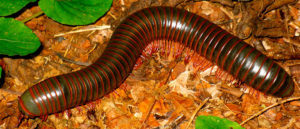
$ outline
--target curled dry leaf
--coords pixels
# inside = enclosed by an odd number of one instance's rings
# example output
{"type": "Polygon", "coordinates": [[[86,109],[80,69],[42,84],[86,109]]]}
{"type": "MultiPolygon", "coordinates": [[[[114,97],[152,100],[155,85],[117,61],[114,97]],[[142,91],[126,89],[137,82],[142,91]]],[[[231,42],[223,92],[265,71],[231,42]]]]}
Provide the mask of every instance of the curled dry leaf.
{"type": "Polygon", "coordinates": [[[171,81],[169,84],[170,87],[172,92],[176,92],[180,94],[181,94],[186,97],[187,96],[192,95],[193,97],[194,92],[193,90],[189,90],[187,87],[187,83],[190,76],[190,71],[187,70],[187,71],[181,73],[176,79],[171,81]]]}

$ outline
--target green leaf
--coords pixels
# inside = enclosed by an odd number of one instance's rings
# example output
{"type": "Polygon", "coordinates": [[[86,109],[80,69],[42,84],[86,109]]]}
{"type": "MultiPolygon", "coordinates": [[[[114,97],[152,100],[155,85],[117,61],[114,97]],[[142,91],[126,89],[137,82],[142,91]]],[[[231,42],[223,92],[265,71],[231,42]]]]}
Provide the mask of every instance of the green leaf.
{"type": "Polygon", "coordinates": [[[46,15],[54,20],[63,24],[72,25],[84,25],[89,24],[94,22],[102,16],[109,10],[112,3],[112,0],[40,0],[39,3],[40,8],[43,10],[46,15]]]}
{"type": "Polygon", "coordinates": [[[37,0],[1,0],[0,5],[0,16],[5,16],[10,15],[19,11],[20,10],[29,3],[31,2],[35,2],[37,0]]]}
{"type": "Polygon", "coordinates": [[[2,55],[2,54],[11,56],[18,55],[22,56],[35,52],[40,46],[40,41],[32,31],[31,29],[30,29],[21,22],[11,18],[1,18],[0,16],[0,55],[2,55]]]}
{"type": "Polygon", "coordinates": [[[245,129],[238,124],[238,123],[231,121],[227,119],[223,119],[215,116],[199,116],[198,118],[197,116],[195,128],[198,129],[245,129]]]}

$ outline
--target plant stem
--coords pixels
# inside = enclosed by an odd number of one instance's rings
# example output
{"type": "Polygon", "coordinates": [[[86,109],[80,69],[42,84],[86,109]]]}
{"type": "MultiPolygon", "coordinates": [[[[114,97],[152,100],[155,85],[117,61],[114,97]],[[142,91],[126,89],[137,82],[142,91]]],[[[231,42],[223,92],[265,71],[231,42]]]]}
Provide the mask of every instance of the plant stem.
{"type": "Polygon", "coordinates": [[[38,12],[27,18],[26,18],[20,22],[22,22],[25,23],[31,20],[32,19],[37,17],[43,14],[44,12],[42,10],[38,12]]]}
{"type": "Polygon", "coordinates": [[[300,100],[300,97],[293,97],[295,98],[291,98],[284,100],[283,100],[268,107],[260,111],[253,115],[249,118],[241,123],[240,124],[241,126],[248,122],[250,120],[260,115],[270,109],[279,105],[283,104],[287,102],[293,101],[300,100]]]}
{"type": "Polygon", "coordinates": [[[193,120],[202,107],[206,104],[209,99],[210,98],[206,98],[197,108],[194,112],[189,121],[187,127],[186,125],[186,129],[188,129],[193,120]]]}

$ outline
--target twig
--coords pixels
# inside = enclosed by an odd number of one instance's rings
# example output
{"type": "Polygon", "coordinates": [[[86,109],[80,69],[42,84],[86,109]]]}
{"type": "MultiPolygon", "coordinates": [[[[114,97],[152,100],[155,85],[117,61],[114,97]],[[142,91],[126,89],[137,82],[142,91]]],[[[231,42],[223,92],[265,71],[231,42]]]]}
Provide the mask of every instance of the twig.
{"type": "Polygon", "coordinates": [[[220,86],[221,87],[217,87],[217,89],[222,91],[226,93],[228,93],[235,96],[240,98],[240,97],[244,95],[244,93],[238,89],[230,87],[220,86]]]}
{"type": "Polygon", "coordinates": [[[150,116],[151,112],[154,107],[154,105],[155,105],[157,100],[155,98],[154,101],[149,110],[145,119],[142,124],[140,128],[141,129],[147,121],[150,116]]]}
{"type": "Polygon", "coordinates": [[[107,14],[111,16],[114,20],[117,20],[117,17],[109,11],[107,14]]]}
{"type": "Polygon", "coordinates": [[[75,60],[68,59],[64,57],[58,53],[56,53],[57,56],[63,60],[74,64],[84,66],[88,66],[92,64],[90,63],[83,62],[77,61],[73,61],[75,60]]]}
{"type": "Polygon", "coordinates": [[[70,49],[71,45],[72,44],[68,44],[67,48],[63,56],[64,58],[68,53],[70,49]]]}
{"type": "Polygon", "coordinates": [[[97,46],[97,44],[93,45],[95,46],[86,54],[90,54],[93,50],[94,51],[97,46]]]}
{"type": "Polygon", "coordinates": [[[240,125],[243,125],[250,120],[258,116],[268,110],[272,108],[287,102],[291,101],[300,100],[300,97],[293,97],[295,98],[291,98],[284,100],[283,100],[280,102],[274,104],[266,108],[265,108],[257,113],[251,116],[251,117],[240,123],[240,125]]]}
{"type": "Polygon", "coordinates": [[[43,14],[44,12],[42,10],[38,12],[29,17],[22,20],[21,22],[25,23],[31,20],[32,19],[37,17],[43,14]]]}
{"type": "Polygon", "coordinates": [[[199,111],[206,103],[209,99],[207,97],[198,107],[194,112],[188,123],[188,126],[187,124],[186,129],[190,128],[189,127],[196,115],[199,111]]]}
{"type": "Polygon", "coordinates": [[[82,29],[73,31],[65,32],[67,33],[62,33],[54,35],[54,37],[56,37],[63,36],[68,34],[79,33],[88,31],[101,30],[108,29],[112,27],[109,25],[103,25],[101,26],[96,26],[92,28],[82,29]]]}

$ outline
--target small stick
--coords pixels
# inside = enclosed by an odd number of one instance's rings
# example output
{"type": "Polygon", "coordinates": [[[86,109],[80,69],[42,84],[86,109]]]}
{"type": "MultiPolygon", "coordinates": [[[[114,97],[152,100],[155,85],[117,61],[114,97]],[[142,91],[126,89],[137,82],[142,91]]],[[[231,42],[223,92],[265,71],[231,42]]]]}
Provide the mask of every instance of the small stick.
{"type": "Polygon", "coordinates": [[[54,35],[54,37],[56,37],[63,36],[68,34],[79,33],[88,31],[101,30],[108,29],[112,27],[109,25],[103,25],[101,26],[96,26],[92,28],[82,29],[73,31],[65,32],[67,33],[62,33],[54,35]]]}
{"type": "Polygon", "coordinates": [[[155,98],[154,101],[149,110],[146,117],[141,126],[140,129],[142,129],[142,128],[145,124],[150,116],[151,113],[153,109],[155,104],[156,104],[157,100],[155,98]]]}
{"type": "Polygon", "coordinates": [[[92,64],[84,62],[76,61],[72,60],[64,57],[58,53],[55,54],[59,57],[59,58],[63,60],[74,64],[84,66],[88,66],[92,64]]]}
{"type": "Polygon", "coordinates": [[[185,129],[188,129],[189,127],[196,115],[202,107],[206,104],[209,99],[207,97],[198,107],[194,112],[188,123],[188,124],[185,129]]]}
{"type": "Polygon", "coordinates": [[[93,45],[95,46],[86,54],[90,54],[93,50],[94,51],[97,46],[97,44],[93,45]]]}
{"type": "Polygon", "coordinates": [[[257,113],[251,116],[251,117],[240,123],[241,127],[243,125],[250,120],[258,116],[268,110],[272,108],[287,102],[292,101],[300,100],[300,97],[293,97],[295,98],[291,98],[284,100],[283,100],[280,102],[274,104],[266,108],[265,108],[257,113]]]}

